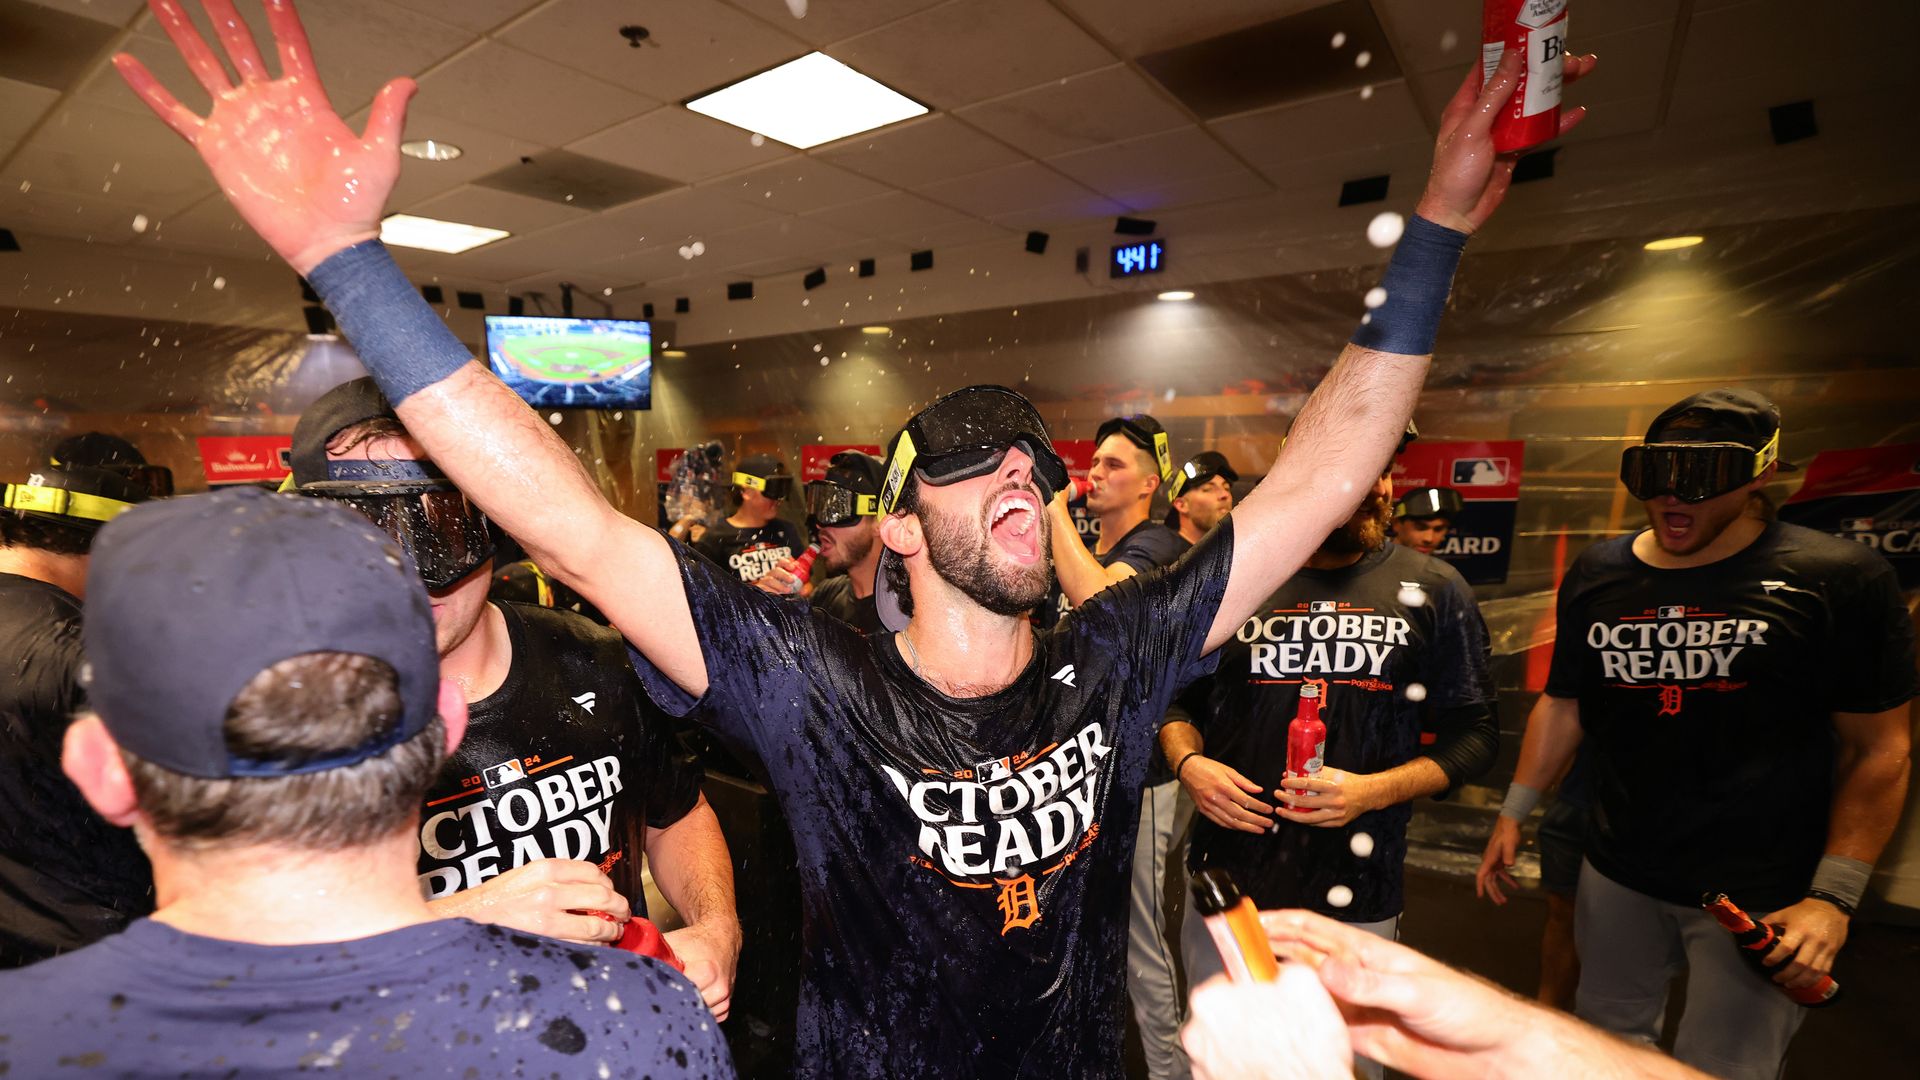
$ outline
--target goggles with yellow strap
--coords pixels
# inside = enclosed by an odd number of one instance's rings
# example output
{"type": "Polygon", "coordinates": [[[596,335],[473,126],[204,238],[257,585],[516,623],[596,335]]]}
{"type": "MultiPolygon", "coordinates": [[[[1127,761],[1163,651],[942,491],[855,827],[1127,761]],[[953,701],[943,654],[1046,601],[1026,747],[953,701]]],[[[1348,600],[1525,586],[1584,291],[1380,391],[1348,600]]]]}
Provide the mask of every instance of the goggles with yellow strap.
{"type": "Polygon", "coordinates": [[[763,478],[744,472],[734,471],[732,475],[732,483],[737,486],[758,491],[770,499],[777,501],[785,499],[791,493],[792,477],[781,475],[763,478]]]}
{"type": "Polygon", "coordinates": [[[1628,448],[1623,452],[1620,478],[1634,498],[1645,501],[1669,495],[1689,503],[1697,503],[1740,488],[1761,476],[1778,459],[1779,437],[1778,431],[1758,450],[1741,443],[1718,442],[1649,444],[1628,448]]]}
{"type": "Polygon", "coordinates": [[[994,472],[1012,447],[1018,446],[1033,460],[1033,477],[1044,498],[1067,487],[1067,468],[1053,447],[1038,412],[1026,398],[1003,386],[977,385],[947,394],[914,416],[890,444],[879,504],[882,513],[893,512],[910,478],[916,475],[933,486],[943,486],[994,472]]]}

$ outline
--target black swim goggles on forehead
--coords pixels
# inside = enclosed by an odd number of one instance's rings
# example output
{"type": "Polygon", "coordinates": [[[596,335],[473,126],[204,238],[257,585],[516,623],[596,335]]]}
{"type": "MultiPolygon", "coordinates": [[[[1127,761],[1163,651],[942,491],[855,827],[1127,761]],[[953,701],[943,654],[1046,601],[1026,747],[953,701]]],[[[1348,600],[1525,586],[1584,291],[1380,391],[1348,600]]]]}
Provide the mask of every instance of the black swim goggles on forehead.
{"type": "Polygon", "coordinates": [[[982,385],[951,392],[914,416],[890,444],[880,498],[880,511],[888,514],[895,508],[909,478],[916,474],[927,483],[941,487],[995,471],[1011,447],[1019,446],[1034,462],[1033,477],[1045,500],[1068,484],[1067,468],[1055,450],[1037,411],[1024,397],[1005,387],[982,385]]]}
{"type": "Polygon", "coordinates": [[[1121,434],[1136,447],[1150,452],[1154,456],[1162,481],[1171,479],[1174,472],[1169,436],[1156,420],[1142,416],[1112,418],[1099,427],[1096,434],[1096,447],[1113,434],[1121,434]]]}
{"type": "Polygon", "coordinates": [[[371,520],[413,557],[423,583],[430,591],[446,588],[466,577],[495,554],[495,541],[485,514],[448,480],[416,462],[396,461],[329,461],[329,475],[337,478],[298,486],[298,494],[343,502],[371,520]],[[375,475],[395,479],[366,479],[375,475]]]}
{"type": "Polygon", "coordinates": [[[1700,443],[1659,443],[1627,448],[1623,453],[1620,476],[1623,483],[1636,500],[1647,501],[1670,494],[1684,502],[1698,503],[1751,483],[1778,460],[1779,435],[1777,431],[1759,451],[1745,444],[1720,442],[1700,443]]]}
{"type": "Polygon", "coordinates": [[[732,473],[731,481],[734,485],[759,491],[768,498],[775,501],[784,500],[792,491],[792,476],[778,475],[763,478],[748,473],[736,471],[732,473]]]}
{"type": "Polygon", "coordinates": [[[1410,490],[1395,503],[1394,517],[1399,518],[1426,519],[1436,517],[1451,517],[1461,512],[1465,506],[1459,492],[1450,488],[1438,487],[1425,487],[1410,490]]]}
{"type": "Polygon", "coordinates": [[[857,493],[826,480],[808,482],[804,490],[810,522],[822,526],[837,527],[857,524],[862,518],[879,516],[879,496],[857,493]]]}

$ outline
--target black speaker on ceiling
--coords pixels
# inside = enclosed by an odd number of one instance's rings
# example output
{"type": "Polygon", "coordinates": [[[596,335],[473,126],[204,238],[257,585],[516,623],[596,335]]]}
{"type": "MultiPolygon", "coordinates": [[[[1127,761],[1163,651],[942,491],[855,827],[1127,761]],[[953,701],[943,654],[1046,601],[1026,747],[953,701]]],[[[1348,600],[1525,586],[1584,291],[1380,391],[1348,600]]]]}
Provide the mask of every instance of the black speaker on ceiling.
{"type": "Polygon", "coordinates": [[[459,308],[469,310],[484,310],[485,302],[483,294],[478,292],[460,290],[456,292],[456,301],[459,308]]]}
{"type": "Polygon", "coordinates": [[[650,320],[654,318],[654,304],[650,302],[643,304],[643,318],[650,320]]]}
{"type": "Polygon", "coordinates": [[[309,334],[317,335],[334,334],[336,329],[332,315],[325,307],[316,305],[307,305],[302,310],[309,334]]]}
{"type": "Polygon", "coordinates": [[[0,228],[0,252],[17,252],[21,250],[19,243],[10,229],[0,228]]]}
{"type": "Polygon", "coordinates": [[[525,310],[525,303],[523,298],[515,296],[508,296],[508,314],[512,317],[518,317],[523,315],[525,310]]]}
{"type": "Polygon", "coordinates": [[[876,272],[876,260],[871,258],[868,258],[859,260],[858,267],[858,277],[863,278],[873,277],[876,272]]]}
{"type": "Polygon", "coordinates": [[[1116,218],[1114,232],[1123,235],[1149,236],[1154,234],[1157,228],[1157,222],[1152,220],[1138,219],[1123,216],[1116,218]]]}
{"type": "Polygon", "coordinates": [[[1050,237],[1047,233],[1039,231],[1030,231],[1026,234],[1025,245],[1025,251],[1036,254],[1044,254],[1047,248],[1050,237]]]}
{"type": "Polygon", "coordinates": [[[754,296],[754,284],[750,281],[728,283],[727,289],[727,299],[731,301],[736,300],[751,300],[754,296]]]}
{"type": "Polygon", "coordinates": [[[1083,247],[1076,250],[1075,255],[1075,268],[1078,273],[1087,273],[1090,267],[1090,248],[1083,247]]]}
{"type": "Polygon", "coordinates": [[[1341,207],[1383,201],[1387,198],[1390,175],[1379,175],[1347,181],[1343,184],[1338,203],[1341,207]]]}
{"type": "Polygon", "coordinates": [[[674,309],[676,313],[683,314],[690,312],[690,299],[686,297],[678,297],[675,301],[675,305],[674,309]]]}
{"type": "Polygon", "coordinates": [[[812,270],[803,277],[803,285],[806,290],[810,291],[824,285],[827,279],[827,274],[823,266],[812,270]]]}
{"type": "Polygon", "coordinates": [[[423,298],[430,304],[444,304],[444,292],[441,286],[435,285],[423,285],[420,290],[423,298]]]}
{"type": "Polygon", "coordinates": [[[1819,130],[1812,99],[1769,107],[1769,118],[1772,137],[1777,146],[1817,136],[1819,130]]]}
{"type": "Polygon", "coordinates": [[[1558,147],[1522,155],[1516,163],[1511,183],[1518,184],[1538,181],[1553,177],[1555,169],[1555,157],[1559,151],[1558,147]]]}
{"type": "Polygon", "coordinates": [[[915,272],[930,269],[934,266],[934,254],[932,250],[924,250],[911,253],[910,258],[910,270],[915,272]]]}
{"type": "Polygon", "coordinates": [[[321,302],[320,298],[308,280],[303,277],[298,278],[301,287],[302,299],[309,303],[317,304],[321,302]]]}

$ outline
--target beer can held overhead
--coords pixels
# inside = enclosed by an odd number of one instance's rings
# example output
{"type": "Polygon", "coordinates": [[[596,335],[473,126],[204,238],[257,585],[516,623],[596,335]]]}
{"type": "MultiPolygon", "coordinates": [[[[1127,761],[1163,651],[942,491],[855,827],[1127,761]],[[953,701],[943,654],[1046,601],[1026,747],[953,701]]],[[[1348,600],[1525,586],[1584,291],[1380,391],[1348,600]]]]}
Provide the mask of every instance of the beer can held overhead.
{"type": "Polygon", "coordinates": [[[1484,0],[1482,50],[1483,70],[1482,85],[1491,78],[1508,49],[1524,50],[1525,60],[1520,69],[1519,82],[1502,114],[1494,121],[1493,134],[1495,149],[1502,153],[1524,149],[1549,141],[1558,134],[1569,0],[1484,0]]]}

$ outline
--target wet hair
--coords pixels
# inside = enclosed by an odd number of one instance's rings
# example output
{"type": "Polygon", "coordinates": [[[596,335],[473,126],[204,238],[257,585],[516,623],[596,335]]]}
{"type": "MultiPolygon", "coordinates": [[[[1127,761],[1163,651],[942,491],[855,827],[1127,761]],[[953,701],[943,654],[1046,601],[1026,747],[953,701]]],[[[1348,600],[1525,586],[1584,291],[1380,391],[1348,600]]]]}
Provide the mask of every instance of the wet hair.
{"type": "Polygon", "coordinates": [[[335,454],[344,454],[368,442],[389,437],[406,437],[410,434],[398,418],[381,416],[359,421],[342,428],[326,440],[326,451],[335,454]]]}
{"type": "Polygon", "coordinates": [[[70,525],[40,517],[10,512],[0,512],[0,547],[33,549],[56,555],[87,555],[98,529],[87,525],[70,525]]]}
{"type": "MultiPolygon", "coordinates": [[[[156,833],[172,845],[195,851],[271,844],[324,853],[349,849],[412,829],[427,790],[447,756],[445,726],[437,716],[422,732],[376,756],[347,766],[285,777],[209,779],[174,772],[121,750],[140,810],[156,833]]],[[[252,758],[310,758],[366,742],[399,723],[402,706],[396,672],[384,661],[356,653],[314,652],[286,659],[261,672],[236,695],[225,718],[224,739],[231,754],[252,758]]]]}
{"type": "MultiPolygon", "coordinates": [[[[887,550],[881,554],[881,568],[890,590],[898,602],[902,614],[911,618],[914,612],[914,603],[910,586],[910,579],[904,558],[887,550]]],[[[895,515],[916,514],[921,510],[918,501],[919,485],[917,477],[909,474],[897,498],[894,511],[895,515]]]]}

